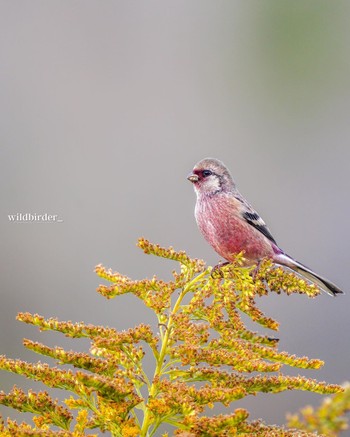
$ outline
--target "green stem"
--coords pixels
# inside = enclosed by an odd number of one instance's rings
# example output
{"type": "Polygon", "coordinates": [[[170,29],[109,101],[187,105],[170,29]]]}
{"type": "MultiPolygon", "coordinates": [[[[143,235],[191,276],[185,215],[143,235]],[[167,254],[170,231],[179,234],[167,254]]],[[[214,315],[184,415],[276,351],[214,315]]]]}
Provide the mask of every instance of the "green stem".
{"type": "MultiPolygon", "coordinates": [[[[182,301],[185,296],[190,290],[195,283],[200,279],[207,274],[207,270],[206,270],[194,278],[192,281],[188,282],[181,292],[169,316],[164,335],[162,339],[162,344],[161,349],[159,355],[157,359],[157,363],[153,378],[151,387],[149,391],[149,398],[154,398],[157,394],[157,388],[158,382],[155,383],[155,381],[159,381],[160,376],[162,375],[163,363],[168,347],[172,329],[173,323],[173,317],[179,309],[182,301]]],[[[146,437],[148,434],[148,430],[151,423],[151,414],[150,410],[146,407],[142,428],[140,433],[140,437],[146,437]]],[[[193,273],[190,271],[189,275],[193,273]]]]}

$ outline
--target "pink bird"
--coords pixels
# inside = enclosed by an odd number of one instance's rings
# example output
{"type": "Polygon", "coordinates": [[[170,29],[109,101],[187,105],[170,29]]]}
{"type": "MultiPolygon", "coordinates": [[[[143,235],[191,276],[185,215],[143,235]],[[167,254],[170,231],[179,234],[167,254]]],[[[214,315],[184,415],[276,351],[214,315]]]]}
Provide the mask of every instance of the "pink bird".
{"type": "Polygon", "coordinates": [[[218,254],[228,261],[233,261],[234,255],[243,251],[247,266],[256,264],[264,258],[270,258],[277,264],[287,267],[318,285],[329,294],[333,296],[344,293],[336,285],[311,270],[288,255],[279,247],[262,218],[249,204],[237,189],[230,172],[220,160],[208,158],[197,163],[188,178],[193,184],[197,197],[195,212],[196,221],[201,232],[205,238],[218,254]]]}

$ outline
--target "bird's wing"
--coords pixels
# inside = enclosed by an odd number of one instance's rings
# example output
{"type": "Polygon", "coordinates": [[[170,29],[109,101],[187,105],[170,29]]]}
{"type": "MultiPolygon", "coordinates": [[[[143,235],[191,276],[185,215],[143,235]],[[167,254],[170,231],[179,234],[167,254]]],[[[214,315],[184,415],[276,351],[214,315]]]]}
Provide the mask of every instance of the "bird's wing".
{"type": "Polygon", "coordinates": [[[264,221],[259,215],[247,202],[241,195],[237,193],[236,198],[238,200],[242,203],[242,207],[241,214],[244,220],[260,232],[273,243],[277,246],[277,244],[271,233],[266,225],[264,221]]]}

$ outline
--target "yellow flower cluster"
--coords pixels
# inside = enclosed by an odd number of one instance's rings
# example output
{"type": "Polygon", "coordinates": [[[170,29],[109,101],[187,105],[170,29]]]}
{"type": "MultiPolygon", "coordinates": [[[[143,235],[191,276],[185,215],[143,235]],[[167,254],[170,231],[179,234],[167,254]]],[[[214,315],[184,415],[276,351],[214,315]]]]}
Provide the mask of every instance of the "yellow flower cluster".
{"type": "MultiPolygon", "coordinates": [[[[296,389],[328,394],[342,392],[343,388],[300,376],[296,377],[285,376],[281,372],[284,365],[308,369],[317,369],[323,365],[322,361],[293,355],[278,350],[278,339],[249,329],[244,324],[244,316],[265,328],[278,330],[278,322],[265,315],[257,306],[255,299],[271,292],[300,293],[313,297],[318,294],[317,288],[294,275],[274,266],[267,260],[262,262],[258,269],[244,268],[243,255],[239,254],[232,264],[216,268],[206,267],[202,260],[189,258],[185,252],[177,252],[172,248],[163,248],[140,238],[138,245],[147,254],[152,254],[180,263],[179,272],[173,272],[173,280],[166,282],[155,277],[136,281],[100,265],[96,267],[97,275],[111,284],[98,286],[98,292],[109,299],[131,292],[153,311],[158,324],[158,332],[154,332],[149,325],[142,324],[124,331],[89,324],[66,322],[27,313],[20,313],[17,320],[37,326],[41,330],[55,331],[72,338],[85,338],[90,340],[90,350],[86,352],[68,351],[60,347],[52,347],[27,339],[23,340],[25,347],[37,353],[54,359],[62,366],[73,366],[75,370],[53,367],[39,362],[32,364],[0,356],[0,369],[16,373],[43,383],[50,387],[67,391],[73,394],[65,399],[63,405],[44,392],[25,392],[15,387],[10,394],[0,393],[0,403],[21,411],[35,413],[34,426],[10,421],[0,423],[0,435],[59,435],[79,437],[96,428],[121,437],[148,437],[159,435],[161,424],[171,424],[177,436],[234,436],[238,435],[295,436],[313,435],[307,431],[295,431],[266,425],[259,421],[249,421],[248,412],[238,407],[229,415],[205,416],[206,410],[217,403],[228,406],[246,396],[296,389]],[[152,371],[147,370],[144,361],[145,355],[152,357],[154,365],[152,371]]],[[[294,417],[290,425],[302,429],[301,421],[294,417]]]]}

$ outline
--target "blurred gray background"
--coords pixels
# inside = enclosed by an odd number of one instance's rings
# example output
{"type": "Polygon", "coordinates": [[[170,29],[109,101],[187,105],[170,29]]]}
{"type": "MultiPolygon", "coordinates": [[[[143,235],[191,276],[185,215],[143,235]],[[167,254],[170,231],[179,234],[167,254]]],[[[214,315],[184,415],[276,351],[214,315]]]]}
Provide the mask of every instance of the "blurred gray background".
{"type": "MultiPolygon", "coordinates": [[[[137,279],[155,274],[167,279],[175,265],[168,261],[143,255],[134,245],[140,235],[162,245],[186,250],[190,256],[204,258],[211,266],[220,259],[200,236],[193,215],[195,196],[186,176],[196,161],[208,156],[222,159],[232,171],[240,189],[265,219],[277,241],[288,253],[337,283],[347,294],[334,299],[325,294],[314,300],[299,296],[269,296],[261,299],[261,308],[281,322],[279,335],[282,351],[324,359],[327,364],[319,371],[301,371],[304,375],[339,384],[350,378],[349,327],[350,272],[349,267],[350,58],[350,3],[345,1],[232,1],[180,0],[175,2],[153,1],[0,1],[1,276],[0,354],[36,362],[38,356],[22,348],[22,337],[84,351],[88,343],[71,342],[55,334],[41,333],[14,320],[18,311],[27,311],[61,319],[107,325],[122,329],[144,322],[156,325],[151,313],[129,295],[108,302],[94,291],[100,281],[92,271],[98,262],[137,279]],[[15,223],[8,221],[8,213],[58,214],[63,223],[15,223]]],[[[232,405],[249,408],[252,418],[262,417],[269,423],[284,423],[287,410],[292,412],[309,403],[317,406],[322,397],[303,392],[292,392],[271,396],[260,395],[232,405]]],[[[0,388],[8,392],[14,383],[24,387],[44,388],[1,371],[0,388]]],[[[2,408],[4,415],[14,416],[10,410],[2,408]]]]}

